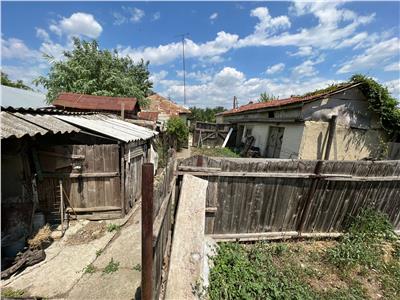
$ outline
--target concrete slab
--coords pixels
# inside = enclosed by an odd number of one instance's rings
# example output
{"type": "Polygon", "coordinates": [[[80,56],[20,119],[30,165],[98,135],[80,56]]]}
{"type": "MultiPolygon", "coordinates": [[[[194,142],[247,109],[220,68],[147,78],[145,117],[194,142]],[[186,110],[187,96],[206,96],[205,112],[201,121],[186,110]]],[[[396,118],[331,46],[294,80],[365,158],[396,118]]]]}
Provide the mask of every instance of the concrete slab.
{"type": "Polygon", "coordinates": [[[193,287],[202,281],[201,274],[202,276],[204,265],[204,254],[205,249],[204,244],[205,216],[206,196],[208,181],[189,175],[184,175],[181,190],[179,202],[177,210],[175,226],[171,252],[170,265],[166,290],[165,299],[197,299],[193,292],[193,287]]]}

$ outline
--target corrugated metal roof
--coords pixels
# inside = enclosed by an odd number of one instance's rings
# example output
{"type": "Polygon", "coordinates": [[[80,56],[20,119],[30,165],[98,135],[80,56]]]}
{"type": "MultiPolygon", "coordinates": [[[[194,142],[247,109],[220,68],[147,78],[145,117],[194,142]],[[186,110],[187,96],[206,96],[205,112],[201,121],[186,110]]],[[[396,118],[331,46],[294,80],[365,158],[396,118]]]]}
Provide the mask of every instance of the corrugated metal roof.
{"type": "Polygon", "coordinates": [[[20,138],[27,135],[28,136],[44,135],[50,133],[54,134],[58,133],[62,133],[79,132],[80,129],[67,123],[61,121],[49,115],[36,115],[16,113],[1,111],[1,139],[13,137],[20,138]]]}
{"type": "Polygon", "coordinates": [[[117,97],[99,96],[82,94],[70,93],[61,93],[53,103],[56,107],[80,109],[95,110],[121,111],[122,107],[122,104],[124,104],[124,110],[129,111],[134,110],[137,104],[137,99],[132,97],[131,98],[125,97],[117,97]]]}
{"type": "Polygon", "coordinates": [[[117,139],[121,141],[128,142],[140,140],[145,140],[149,139],[158,134],[157,132],[119,119],[100,114],[96,115],[73,116],[63,115],[59,115],[55,116],[55,117],[77,126],[89,130],[117,139]]]}

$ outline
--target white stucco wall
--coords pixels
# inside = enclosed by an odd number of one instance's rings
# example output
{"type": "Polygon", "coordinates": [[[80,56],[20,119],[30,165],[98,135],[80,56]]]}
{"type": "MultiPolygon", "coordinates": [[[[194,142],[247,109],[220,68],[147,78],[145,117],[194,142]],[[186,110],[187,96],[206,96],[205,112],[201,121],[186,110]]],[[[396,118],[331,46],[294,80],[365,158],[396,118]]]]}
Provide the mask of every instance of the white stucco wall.
{"type": "Polygon", "coordinates": [[[245,134],[247,129],[251,128],[252,131],[251,134],[255,139],[254,146],[260,148],[261,155],[264,156],[266,155],[266,150],[268,141],[269,133],[269,128],[272,126],[283,127],[285,128],[283,136],[282,145],[280,154],[280,158],[297,158],[299,152],[302,139],[303,130],[304,128],[303,124],[282,124],[278,125],[275,123],[248,123],[244,125],[244,129],[242,137],[242,142],[245,142],[245,134]]]}

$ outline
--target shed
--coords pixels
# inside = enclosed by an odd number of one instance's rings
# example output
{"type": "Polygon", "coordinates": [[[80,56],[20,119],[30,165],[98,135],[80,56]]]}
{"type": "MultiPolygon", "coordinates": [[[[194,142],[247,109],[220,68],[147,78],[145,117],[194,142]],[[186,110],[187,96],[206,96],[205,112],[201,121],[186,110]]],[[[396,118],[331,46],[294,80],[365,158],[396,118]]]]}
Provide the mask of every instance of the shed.
{"type": "Polygon", "coordinates": [[[141,197],[141,164],[150,160],[150,141],[158,132],[118,119],[114,116],[99,114],[77,114],[65,112],[61,115],[59,110],[28,110],[7,108],[1,111],[2,171],[2,234],[12,241],[28,236],[32,230],[32,224],[35,214],[43,215],[48,223],[59,224],[64,217],[93,219],[109,219],[124,216],[141,197]]]}

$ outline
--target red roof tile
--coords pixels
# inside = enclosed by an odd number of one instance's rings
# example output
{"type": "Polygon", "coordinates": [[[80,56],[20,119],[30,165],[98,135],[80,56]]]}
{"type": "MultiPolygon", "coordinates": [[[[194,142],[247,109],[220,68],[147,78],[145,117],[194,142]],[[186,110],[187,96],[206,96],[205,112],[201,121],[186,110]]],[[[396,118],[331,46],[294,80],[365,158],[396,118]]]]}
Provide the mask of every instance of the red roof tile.
{"type": "Polygon", "coordinates": [[[190,110],[171,101],[158,94],[154,94],[148,97],[149,101],[150,99],[149,107],[143,110],[148,111],[164,113],[171,116],[178,116],[179,114],[186,113],[190,114],[191,112],[190,110]]]}
{"type": "Polygon", "coordinates": [[[137,104],[137,98],[110,97],[106,96],[99,96],[82,94],[68,93],[61,93],[58,97],[52,104],[57,107],[67,108],[71,108],[87,110],[96,110],[121,111],[121,104],[124,103],[124,110],[129,111],[134,110],[137,104]]]}
{"type": "Polygon", "coordinates": [[[159,112],[142,111],[138,113],[138,115],[139,119],[152,121],[156,122],[158,118],[159,112]]]}
{"type": "Polygon", "coordinates": [[[358,85],[358,83],[354,84],[344,85],[336,90],[318,94],[307,96],[300,97],[293,96],[289,98],[284,99],[274,100],[266,102],[249,103],[241,106],[235,109],[228,110],[216,115],[230,115],[243,112],[267,108],[279,107],[297,103],[301,103],[313,101],[317,100],[323,97],[343,91],[358,85]]]}

